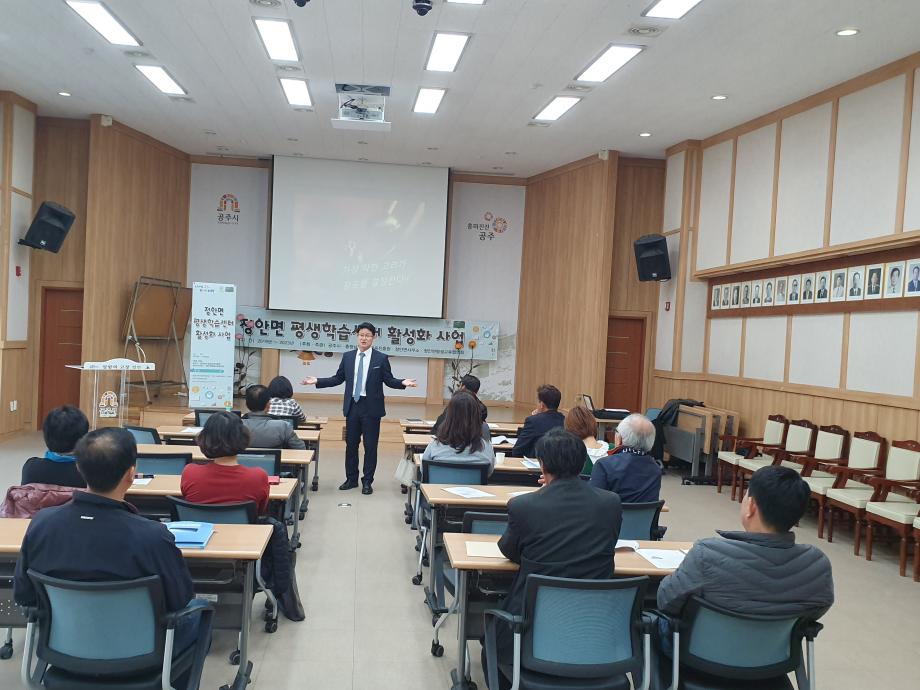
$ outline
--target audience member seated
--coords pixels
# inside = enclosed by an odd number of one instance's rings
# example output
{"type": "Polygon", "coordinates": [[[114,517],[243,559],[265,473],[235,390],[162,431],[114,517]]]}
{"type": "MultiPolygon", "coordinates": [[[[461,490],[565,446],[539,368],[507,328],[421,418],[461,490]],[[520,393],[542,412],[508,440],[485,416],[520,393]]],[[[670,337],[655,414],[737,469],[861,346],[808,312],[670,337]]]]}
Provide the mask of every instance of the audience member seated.
{"type": "MultiPolygon", "coordinates": [[[[129,432],[119,428],[104,428],[89,433],[75,446],[76,463],[87,484],[88,491],[75,491],[72,502],[40,511],[31,522],[24,538],[14,577],[14,598],[22,606],[37,606],[36,591],[26,572],[30,569],[49,576],[76,581],[99,581],[128,580],[150,576],[160,576],[166,609],[171,612],[186,608],[193,596],[193,585],[187,566],[169,531],[161,523],[143,518],[124,498],[133,481],[136,461],[136,442],[129,432]]],[[[184,651],[199,638],[199,616],[193,615],[179,620],[175,634],[174,657],[184,651]]],[[[174,687],[185,688],[186,680],[178,677],[174,687]]]]}
{"type": "Polygon", "coordinates": [[[283,376],[277,376],[270,381],[268,388],[270,399],[268,410],[268,414],[274,416],[284,416],[293,417],[299,422],[304,422],[306,417],[300,405],[293,397],[293,387],[289,379],[283,376]]]}
{"type": "Polygon", "coordinates": [[[590,481],[592,486],[617,493],[623,503],[642,503],[658,501],[662,476],[662,467],[649,453],[654,444],[656,432],[653,423],[642,414],[630,414],[618,424],[615,436],[615,447],[609,456],[600,459],[595,462],[590,481]]]}
{"type": "Polygon", "coordinates": [[[236,456],[250,446],[250,433],[239,417],[229,412],[220,412],[210,416],[197,438],[197,443],[208,462],[201,464],[194,463],[186,466],[181,476],[181,491],[184,498],[192,502],[206,504],[232,503],[252,500],[256,502],[260,514],[265,514],[268,506],[269,489],[268,476],[262,468],[241,466],[236,456]]]}
{"type": "Polygon", "coordinates": [[[473,393],[458,390],[451,398],[443,415],[443,422],[439,427],[434,439],[427,446],[423,455],[423,460],[451,461],[456,462],[488,461],[494,470],[495,454],[491,442],[483,436],[482,429],[481,404],[473,393]]]}
{"type": "Polygon", "coordinates": [[[246,391],[246,404],[249,412],[243,421],[250,434],[250,447],[259,448],[270,448],[305,449],[305,443],[297,436],[293,426],[286,421],[278,419],[272,419],[266,411],[271,397],[267,387],[257,384],[248,387],[246,391]]]}
{"type": "Polygon", "coordinates": [[[538,440],[551,429],[564,426],[564,416],[557,411],[561,401],[561,393],[555,386],[544,384],[537,389],[538,406],[525,421],[512,451],[512,457],[532,457],[535,452],[535,447],[538,440]]]}
{"type": "MultiPolygon", "coordinates": [[[[584,444],[578,437],[561,429],[552,429],[537,442],[536,455],[541,463],[544,480],[544,489],[513,498],[508,503],[508,523],[506,531],[498,543],[501,552],[508,558],[521,566],[513,581],[502,608],[515,615],[523,614],[523,596],[526,579],[531,574],[584,579],[605,579],[613,576],[614,546],[619,534],[622,517],[621,501],[616,494],[595,489],[578,478],[584,463],[584,444]]],[[[498,630],[498,655],[511,664],[513,636],[509,628],[505,627],[498,630]]],[[[511,688],[510,680],[499,674],[502,688],[511,688]]],[[[485,652],[482,666],[486,668],[485,652]]]]}
{"type": "MultiPolygon", "coordinates": [[[[491,435],[488,431],[488,425],[486,423],[488,412],[486,405],[478,399],[478,393],[481,384],[479,378],[470,374],[462,376],[457,392],[465,391],[471,394],[477,401],[481,409],[481,422],[484,424],[485,438],[489,439],[491,435]]],[[[432,434],[436,434],[444,420],[448,410],[445,408],[436,420],[432,430],[432,434]]]]}
{"type": "MultiPolygon", "coordinates": [[[[834,602],[834,589],[830,562],[823,552],[811,545],[796,543],[792,528],[804,514],[808,505],[810,493],[808,485],[795,470],[779,466],[767,466],[754,472],[741,507],[740,517],[744,532],[719,531],[720,538],[708,538],[697,541],[677,571],[663,579],[657,594],[658,607],[666,614],[678,615],[689,598],[695,595],[718,606],[743,614],[821,617],[834,602]]],[[[670,631],[664,619],[659,621],[662,649],[670,655],[670,631]]]]}
{"type": "Polygon", "coordinates": [[[600,459],[607,456],[613,447],[609,444],[597,439],[598,427],[596,419],[590,410],[582,406],[575,406],[565,415],[564,429],[582,439],[586,449],[587,457],[581,472],[582,476],[590,476],[595,463],[600,459]]]}
{"type": "Polygon", "coordinates": [[[48,449],[43,458],[33,457],[27,460],[22,469],[21,484],[45,484],[81,488],[85,487],[86,483],[77,468],[74,456],[74,449],[78,442],[89,430],[89,423],[84,413],[75,406],[67,405],[50,410],[42,425],[44,441],[48,449]]]}

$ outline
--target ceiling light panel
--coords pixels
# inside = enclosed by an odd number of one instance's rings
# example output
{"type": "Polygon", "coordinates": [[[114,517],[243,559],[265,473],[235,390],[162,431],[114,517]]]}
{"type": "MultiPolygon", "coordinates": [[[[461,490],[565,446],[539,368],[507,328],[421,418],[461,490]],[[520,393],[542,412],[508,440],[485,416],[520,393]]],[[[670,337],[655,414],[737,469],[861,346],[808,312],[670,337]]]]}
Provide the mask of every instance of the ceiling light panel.
{"type": "Polygon", "coordinates": [[[468,34],[463,34],[436,32],[428,58],[425,69],[429,71],[454,72],[470,37],[468,34]]]}
{"type": "Polygon", "coordinates": [[[702,0],[658,0],[641,15],[652,18],[673,19],[681,19],[702,0]]]}
{"type": "Polygon", "coordinates": [[[484,4],[485,0],[447,0],[448,3],[457,4],[480,5],[484,4]]]}
{"type": "Polygon", "coordinates": [[[163,67],[154,65],[134,65],[140,72],[163,93],[171,95],[186,95],[186,92],[163,67]]]}
{"type": "Polygon", "coordinates": [[[137,47],[141,45],[140,41],[110,12],[104,4],[95,0],[66,0],[67,4],[108,41],[114,45],[131,46],[137,47]]]}
{"type": "Polygon", "coordinates": [[[446,92],[444,89],[430,88],[420,88],[417,97],[413,110],[417,113],[432,114],[436,113],[446,92]]]}
{"type": "Polygon", "coordinates": [[[275,61],[296,62],[300,60],[289,20],[256,18],[254,22],[263,44],[271,60],[275,61]]]}
{"type": "Polygon", "coordinates": [[[312,102],[306,80],[301,79],[281,78],[280,81],[286,97],[291,106],[308,107],[312,106],[312,102]]]}
{"type": "Polygon", "coordinates": [[[643,50],[643,46],[633,45],[611,45],[577,77],[575,81],[588,82],[604,82],[612,75],[643,50]]]}
{"type": "Polygon", "coordinates": [[[533,118],[535,120],[539,122],[547,122],[557,120],[582,99],[577,97],[556,97],[533,118]]]}

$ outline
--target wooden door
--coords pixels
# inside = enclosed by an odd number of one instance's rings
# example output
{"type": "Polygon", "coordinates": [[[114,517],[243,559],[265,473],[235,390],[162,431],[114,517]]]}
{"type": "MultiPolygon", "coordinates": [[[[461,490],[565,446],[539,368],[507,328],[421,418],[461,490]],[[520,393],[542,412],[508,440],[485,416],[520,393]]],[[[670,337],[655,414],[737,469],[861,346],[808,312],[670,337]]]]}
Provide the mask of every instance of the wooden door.
{"type": "Polygon", "coordinates": [[[645,339],[645,320],[641,318],[632,319],[628,318],[610,317],[608,321],[604,407],[613,408],[623,408],[632,411],[641,411],[644,369],[645,339]]]}
{"type": "Polygon", "coordinates": [[[59,406],[67,404],[78,406],[80,402],[80,371],[66,368],[67,364],[81,364],[83,301],[83,291],[79,289],[48,289],[43,290],[39,377],[39,416],[37,421],[40,425],[49,411],[59,406]]]}

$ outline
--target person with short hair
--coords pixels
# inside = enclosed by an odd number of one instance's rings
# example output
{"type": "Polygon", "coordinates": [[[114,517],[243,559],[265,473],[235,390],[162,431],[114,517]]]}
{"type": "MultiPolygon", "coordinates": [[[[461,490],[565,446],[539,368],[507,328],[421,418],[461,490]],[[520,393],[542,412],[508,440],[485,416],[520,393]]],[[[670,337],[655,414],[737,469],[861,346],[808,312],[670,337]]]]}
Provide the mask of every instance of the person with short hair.
{"type": "Polygon", "coordinates": [[[807,278],[804,282],[802,297],[802,301],[811,301],[814,297],[813,288],[812,290],[813,282],[811,278],[807,278]]]}
{"type": "Polygon", "coordinates": [[[286,376],[276,376],[269,383],[268,387],[269,401],[267,414],[271,416],[292,417],[299,423],[306,422],[306,417],[300,405],[293,397],[294,393],[292,383],[286,376]]]}
{"type": "Polygon", "coordinates": [[[268,388],[258,383],[247,388],[246,393],[246,404],[249,412],[243,421],[250,434],[250,446],[256,448],[279,448],[305,450],[305,442],[299,438],[294,429],[293,425],[284,420],[272,419],[266,411],[271,397],[268,388]]]}
{"type": "Polygon", "coordinates": [[[597,438],[598,430],[597,421],[592,412],[585,407],[580,405],[571,408],[565,416],[564,423],[564,429],[582,439],[585,446],[587,456],[581,472],[582,476],[590,476],[597,461],[608,455],[612,448],[608,443],[597,438]]]}
{"type": "Polygon", "coordinates": [[[889,277],[887,294],[892,295],[899,295],[902,293],[901,278],[901,269],[896,266],[890,270],[889,277]]]}
{"type": "Polygon", "coordinates": [[[198,446],[209,461],[204,464],[187,464],[181,475],[181,491],[183,498],[194,503],[213,504],[255,501],[260,514],[265,514],[268,506],[269,492],[268,474],[259,467],[247,467],[239,464],[237,455],[250,446],[250,433],[240,417],[229,412],[221,411],[210,416],[196,439],[198,446]]]}
{"type": "MultiPolygon", "coordinates": [[[[500,550],[511,561],[520,564],[502,608],[515,615],[522,614],[524,589],[527,578],[530,574],[582,579],[604,579],[612,577],[614,565],[614,547],[619,535],[622,518],[621,500],[615,493],[599,490],[580,480],[579,475],[584,463],[584,442],[575,435],[560,428],[552,428],[537,441],[535,451],[543,472],[544,485],[542,489],[512,498],[507,504],[508,525],[498,544],[500,550]]],[[[497,633],[499,658],[511,663],[513,637],[509,628],[500,624],[497,633]]],[[[501,688],[511,688],[510,680],[499,673],[501,688]]],[[[483,669],[487,667],[483,651],[483,669]]]]}
{"type": "Polygon", "coordinates": [[[623,503],[642,503],[658,501],[662,477],[662,467],[650,454],[656,435],[655,427],[648,418],[640,414],[631,414],[618,423],[615,436],[615,447],[609,456],[600,459],[595,463],[590,482],[592,486],[617,493],[623,503]]]}
{"type": "Polygon", "coordinates": [[[828,298],[827,281],[827,277],[823,275],[819,276],[819,281],[816,299],[822,300],[828,298]]]}
{"type": "Polygon", "coordinates": [[[561,400],[561,392],[555,386],[544,384],[537,388],[538,405],[530,416],[526,418],[511,453],[512,457],[531,457],[534,453],[537,441],[551,429],[564,426],[565,417],[558,410],[561,400]]]}
{"type": "Polygon", "coordinates": [[[907,293],[916,293],[920,292],[920,264],[913,264],[910,270],[911,274],[911,278],[907,285],[906,290],[907,293]]]}
{"type": "MultiPolygon", "coordinates": [[[[479,378],[471,374],[468,374],[461,377],[459,386],[456,392],[465,391],[472,394],[475,399],[479,402],[481,413],[481,420],[484,425],[485,438],[489,439],[491,435],[488,431],[488,427],[486,423],[488,412],[486,405],[479,400],[478,393],[480,389],[481,383],[479,378]]],[[[436,420],[432,428],[432,434],[436,434],[446,415],[446,407],[436,420]]]]}
{"type": "Polygon", "coordinates": [[[799,282],[797,279],[793,279],[791,283],[791,287],[789,295],[789,302],[797,302],[799,299],[799,282]]]}
{"type": "MultiPolygon", "coordinates": [[[[862,296],[862,280],[861,276],[859,272],[855,272],[852,277],[851,286],[849,292],[849,296],[862,296]]],[[[918,290],[920,290],[920,283],[918,283],[918,290]]],[[[920,272],[920,266],[918,266],[918,272],[920,272]]]]}
{"type": "MultiPolygon", "coordinates": [[[[30,569],[52,577],[85,582],[135,579],[159,575],[166,610],[171,613],[185,608],[194,597],[193,583],[188,569],[171,533],[159,522],[142,517],[124,498],[134,479],[137,452],[135,438],[125,429],[108,427],[89,432],[77,444],[74,450],[77,465],[87,484],[87,491],[74,491],[73,500],[63,505],[42,509],[32,520],[24,537],[14,576],[14,598],[21,606],[34,606],[38,604],[35,588],[27,573],[30,569]]],[[[200,616],[193,614],[178,620],[174,639],[174,658],[184,651],[202,635],[210,636],[210,630],[200,630],[200,616]]],[[[175,688],[185,687],[187,679],[175,678],[175,688]]]]}
{"type": "Polygon", "coordinates": [[[433,439],[425,449],[422,460],[429,460],[459,462],[488,462],[490,466],[490,475],[495,465],[495,452],[490,440],[483,437],[480,403],[473,393],[466,391],[458,391],[451,398],[444,413],[444,419],[433,439]]]}
{"type": "Polygon", "coordinates": [[[42,431],[47,450],[43,457],[31,457],[24,463],[21,475],[21,484],[44,484],[80,488],[86,487],[86,483],[79,471],[75,459],[74,450],[77,443],[89,430],[89,424],[86,416],[78,407],[68,405],[51,409],[43,422],[42,431]]]}

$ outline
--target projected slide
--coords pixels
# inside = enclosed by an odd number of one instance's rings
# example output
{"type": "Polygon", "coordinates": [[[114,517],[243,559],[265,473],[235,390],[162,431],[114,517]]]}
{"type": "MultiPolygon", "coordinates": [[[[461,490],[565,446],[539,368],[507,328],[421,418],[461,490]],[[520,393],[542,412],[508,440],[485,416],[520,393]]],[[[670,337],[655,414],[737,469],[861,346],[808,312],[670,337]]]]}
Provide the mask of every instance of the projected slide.
{"type": "Polygon", "coordinates": [[[443,292],[448,178],[448,169],[322,160],[290,157],[274,158],[269,307],[279,309],[434,317],[441,316],[443,292]]]}

